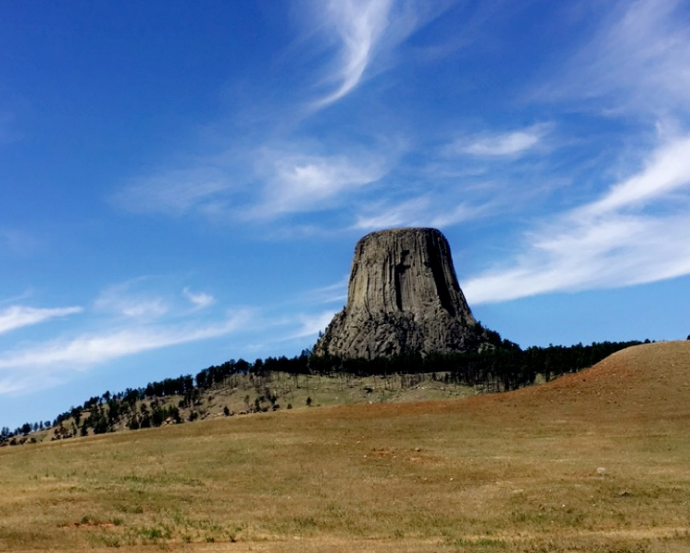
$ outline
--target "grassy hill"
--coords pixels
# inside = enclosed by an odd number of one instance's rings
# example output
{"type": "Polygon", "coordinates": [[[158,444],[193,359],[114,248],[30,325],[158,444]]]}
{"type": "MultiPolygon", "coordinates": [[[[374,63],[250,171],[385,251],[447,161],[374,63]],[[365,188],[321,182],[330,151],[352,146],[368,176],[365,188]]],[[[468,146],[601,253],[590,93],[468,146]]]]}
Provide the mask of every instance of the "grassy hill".
{"type": "Polygon", "coordinates": [[[642,342],[605,342],[588,345],[533,347],[523,350],[517,344],[501,339],[498,333],[487,331],[493,337],[493,346],[481,352],[420,355],[411,354],[368,360],[362,359],[310,356],[306,349],[299,357],[258,359],[253,363],[232,360],[202,370],[194,376],[188,374],[149,383],[144,387],[112,393],[108,391],[58,415],[53,421],[27,422],[13,431],[7,427],[0,428],[0,447],[32,444],[46,440],[64,439],[202,420],[212,417],[265,412],[298,406],[427,400],[513,390],[589,367],[611,354],[642,342]]]}
{"type": "Polygon", "coordinates": [[[515,392],[438,401],[360,404],[287,409],[244,417],[217,417],[196,423],[0,449],[0,551],[157,551],[324,551],[617,552],[689,551],[690,547],[690,402],[690,341],[643,345],[626,349],[587,370],[515,392]]]}
{"type": "Polygon", "coordinates": [[[63,414],[59,422],[26,435],[19,434],[12,438],[0,439],[0,448],[12,445],[31,445],[46,441],[95,435],[92,418],[102,418],[115,405],[119,413],[115,422],[106,426],[100,433],[130,431],[134,420],[143,424],[143,413],[148,413],[149,427],[194,422],[222,417],[256,414],[271,411],[360,403],[369,404],[383,402],[404,402],[465,397],[487,391],[481,386],[469,386],[446,381],[446,373],[398,374],[359,376],[336,373],[328,376],[316,374],[289,374],[281,372],[268,372],[261,376],[253,374],[235,374],[203,388],[195,387],[190,395],[149,395],[129,401],[119,400],[115,403],[108,402],[102,397],[91,398],[86,404],[63,414]],[[159,415],[159,420],[151,422],[155,414],[159,415]],[[85,422],[90,426],[83,428],[85,422]]]}

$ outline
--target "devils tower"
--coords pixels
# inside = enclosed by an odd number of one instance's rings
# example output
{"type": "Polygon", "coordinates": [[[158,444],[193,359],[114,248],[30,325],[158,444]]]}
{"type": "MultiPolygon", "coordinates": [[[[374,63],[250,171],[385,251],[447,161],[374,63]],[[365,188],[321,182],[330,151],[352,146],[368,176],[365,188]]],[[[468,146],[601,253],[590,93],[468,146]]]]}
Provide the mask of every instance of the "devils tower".
{"type": "Polygon", "coordinates": [[[409,353],[427,354],[433,352],[463,352],[476,350],[487,341],[486,333],[473,317],[457,280],[448,242],[441,232],[432,228],[403,228],[375,232],[365,236],[356,244],[349,282],[347,303],[344,309],[335,316],[314,348],[314,355],[371,358],[409,353]]]}

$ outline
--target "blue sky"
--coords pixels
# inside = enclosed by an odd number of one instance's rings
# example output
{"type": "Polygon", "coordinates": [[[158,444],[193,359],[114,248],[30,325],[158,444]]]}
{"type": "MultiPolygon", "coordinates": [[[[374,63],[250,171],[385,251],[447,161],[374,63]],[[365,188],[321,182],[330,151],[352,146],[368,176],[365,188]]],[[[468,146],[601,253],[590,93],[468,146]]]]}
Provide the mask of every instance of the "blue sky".
{"type": "Polygon", "coordinates": [[[0,424],[14,427],[28,420],[48,419],[91,396],[197,370],[230,359],[300,354],[343,306],[354,243],[367,232],[396,226],[435,226],[449,238],[460,283],[478,320],[522,346],[634,339],[685,339],[690,331],[690,5],[679,0],[573,1],[366,0],[222,1],[135,0],[55,2],[0,0],[0,424]]]}

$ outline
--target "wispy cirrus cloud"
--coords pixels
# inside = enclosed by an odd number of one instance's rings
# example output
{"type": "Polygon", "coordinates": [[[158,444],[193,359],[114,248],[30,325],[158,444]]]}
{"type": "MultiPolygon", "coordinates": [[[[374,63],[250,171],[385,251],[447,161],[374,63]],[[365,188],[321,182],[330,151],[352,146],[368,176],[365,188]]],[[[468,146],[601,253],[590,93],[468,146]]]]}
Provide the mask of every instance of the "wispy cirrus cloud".
{"type": "Polygon", "coordinates": [[[347,299],[347,291],[349,280],[349,274],[345,274],[342,279],[335,283],[312,290],[300,298],[300,302],[323,304],[343,302],[347,299]]]}
{"type": "Polygon", "coordinates": [[[126,185],[111,199],[118,207],[137,213],[160,213],[176,217],[195,213],[216,220],[226,220],[230,217],[235,220],[261,222],[269,221],[292,214],[327,210],[336,207],[367,185],[377,182],[390,170],[395,154],[394,147],[385,152],[368,153],[344,147],[339,154],[315,153],[307,146],[296,145],[288,149],[268,145],[244,151],[243,156],[232,152],[229,157],[243,159],[226,163],[217,163],[214,159],[198,160],[198,166],[180,171],[162,172],[126,185]]]}
{"type": "Polygon", "coordinates": [[[486,216],[493,208],[493,201],[481,201],[471,202],[453,198],[445,189],[435,194],[428,193],[406,200],[389,202],[385,201],[372,202],[364,205],[357,215],[353,228],[364,231],[368,231],[407,226],[421,226],[444,227],[452,226],[486,216]]]}
{"type": "Polygon", "coordinates": [[[541,145],[544,138],[551,132],[553,125],[542,123],[524,128],[507,132],[494,134],[486,133],[459,138],[444,149],[445,155],[466,155],[493,158],[509,157],[510,158],[519,157],[534,150],[541,145]]]}
{"type": "Polygon", "coordinates": [[[687,238],[690,227],[688,208],[690,204],[690,137],[685,136],[660,145],[648,158],[640,171],[613,185],[598,199],[556,217],[527,235],[523,251],[511,265],[485,272],[470,279],[463,288],[471,302],[478,303],[503,301],[549,292],[625,286],[656,281],[690,274],[690,242],[687,238]]]}
{"type": "Polygon", "coordinates": [[[324,83],[332,89],[313,104],[315,108],[321,108],[334,103],[348,95],[364,81],[368,73],[375,73],[382,70],[381,66],[384,61],[390,64],[390,55],[393,50],[418,30],[440,15],[448,6],[448,2],[436,2],[432,3],[416,0],[315,0],[312,5],[316,13],[316,23],[321,29],[321,35],[336,45],[337,54],[329,67],[324,83]],[[377,69],[372,68],[377,63],[377,69]]]}
{"type": "Polygon", "coordinates": [[[362,154],[356,159],[344,154],[331,156],[325,155],[310,155],[302,153],[287,153],[271,150],[262,153],[262,158],[267,160],[263,167],[269,168],[270,173],[266,174],[266,183],[259,201],[249,211],[250,217],[274,217],[285,214],[312,211],[320,211],[334,207],[346,197],[361,188],[377,181],[385,175],[389,168],[389,161],[383,157],[362,154]]]}
{"type": "Polygon", "coordinates": [[[126,184],[110,198],[116,206],[135,213],[159,213],[172,216],[181,216],[192,212],[217,211],[220,205],[226,205],[233,190],[231,175],[224,167],[215,165],[212,159],[208,159],[188,168],[160,172],[136,179],[126,184]]]}
{"type": "Polygon", "coordinates": [[[390,202],[380,201],[364,206],[356,218],[353,228],[366,231],[404,226],[420,226],[423,220],[429,213],[433,204],[430,196],[426,195],[407,200],[396,202],[390,202]]]}
{"type": "Polygon", "coordinates": [[[39,324],[55,318],[60,318],[82,312],[83,308],[76,306],[60,308],[38,308],[20,305],[14,305],[0,310],[0,334],[6,333],[24,327],[39,324]]]}
{"type": "Polygon", "coordinates": [[[282,340],[285,341],[317,335],[319,332],[324,330],[331,321],[336,312],[333,309],[316,314],[302,315],[298,315],[295,322],[299,325],[296,331],[284,337],[282,340]]]}
{"type": "Polygon", "coordinates": [[[100,364],[146,351],[225,336],[244,328],[252,316],[251,311],[241,310],[230,314],[222,320],[211,323],[188,323],[180,325],[143,325],[111,330],[105,329],[99,332],[84,333],[72,338],[57,339],[8,351],[0,355],[0,395],[8,393],[19,393],[29,389],[35,390],[38,382],[42,388],[53,386],[69,377],[64,370],[86,370],[100,364]]]}
{"type": "Polygon", "coordinates": [[[304,2],[310,9],[299,11],[299,17],[308,22],[310,38],[309,46],[320,52],[318,71],[325,75],[317,85],[327,91],[305,112],[303,103],[286,100],[270,107],[278,120],[253,126],[245,121],[243,131],[233,127],[229,134],[242,132],[248,136],[246,140],[234,142],[219,140],[215,145],[219,155],[194,158],[175,170],[164,169],[129,181],[110,199],[115,206],[136,213],[158,213],[176,217],[199,214],[225,223],[230,220],[260,224],[297,214],[316,213],[339,207],[351,201],[357,204],[369,202],[366,187],[379,181],[391,170],[404,147],[393,143],[397,134],[384,129],[359,140],[310,138],[299,130],[319,117],[319,108],[332,104],[350,94],[370,75],[394,66],[394,52],[409,37],[448,9],[450,2],[444,0],[433,4],[416,0],[327,0],[304,2]],[[284,119],[292,121],[286,125],[281,124],[284,119]],[[294,111],[301,114],[295,121],[294,111]]]}
{"type": "Polygon", "coordinates": [[[96,310],[122,317],[136,319],[154,319],[162,317],[170,311],[169,302],[158,294],[150,292],[145,285],[150,279],[146,277],[140,277],[110,286],[101,292],[94,302],[96,310]]]}
{"type": "Polygon", "coordinates": [[[190,325],[167,327],[140,327],[93,334],[85,334],[69,340],[57,340],[26,349],[7,352],[0,357],[0,368],[35,366],[64,366],[68,364],[80,366],[87,366],[105,362],[123,356],[154,349],[221,336],[238,329],[246,320],[248,314],[241,312],[232,315],[222,322],[204,326],[190,325]]]}
{"type": "Polygon", "coordinates": [[[687,6],[678,1],[637,0],[617,3],[602,20],[592,39],[569,61],[563,75],[543,88],[539,99],[586,101],[595,106],[610,119],[617,116],[653,118],[658,138],[650,148],[650,139],[638,140],[636,152],[623,152],[624,161],[618,161],[615,173],[624,175],[593,199],[573,209],[534,224],[532,230],[524,236],[522,251],[511,262],[474,276],[463,287],[470,301],[476,303],[504,301],[544,293],[618,287],[652,282],[690,274],[690,243],[686,238],[690,229],[690,136],[685,125],[690,97],[690,32],[687,6]]]}
{"type": "Polygon", "coordinates": [[[577,98],[602,102],[605,110],[614,114],[622,112],[639,116],[651,114],[655,117],[664,117],[676,110],[687,115],[690,96],[690,29],[687,24],[688,16],[687,4],[679,0],[637,0],[630,2],[618,2],[604,18],[590,42],[577,53],[567,64],[560,82],[552,82],[543,87],[539,95],[551,99],[577,98]]]}
{"type": "Polygon", "coordinates": [[[690,179],[690,136],[674,140],[653,152],[642,171],[628,179],[614,186],[599,200],[585,207],[580,211],[584,214],[598,215],[624,208],[642,205],[665,198],[676,190],[687,187],[690,179]]]}
{"type": "Polygon", "coordinates": [[[149,321],[162,318],[167,315],[174,317],[184,316],[189,314],[188,304],[191,303],[194,311],[206,308],[214,304],[216,300],[212,295],[204,292],[194,292],[188,287],[183,288],[181,294],[174,289],[176,279],[163,277],[142,276],[109,286],[102,291],[93,303],[96,311],[117,317],[142,321],[149,321]],[[186,302],[182,303],[182,297],[186,302]]]}
{"type": "Polygon", "coordinates": [[[215,302],[215,298],[211,295],[203,292],[192,292],[188,287],[184,287],[183,292],[184,296],[194,305],[196,309],[202,309],[211,305],[215,302]]]}
{"type": "Polygon", "coordinates": [[[323,26],[330,32],[334,31],[340,43],[338,59],[326,81],[337,83],[335,89],[315,104],[320,107],[330,104],[342,98],[354,89],[362,79],[364,74],[374,55],[379,42],[389,23],[389,14],[394,0],[327,0],[316,4],[321,14],[323,26]]]}

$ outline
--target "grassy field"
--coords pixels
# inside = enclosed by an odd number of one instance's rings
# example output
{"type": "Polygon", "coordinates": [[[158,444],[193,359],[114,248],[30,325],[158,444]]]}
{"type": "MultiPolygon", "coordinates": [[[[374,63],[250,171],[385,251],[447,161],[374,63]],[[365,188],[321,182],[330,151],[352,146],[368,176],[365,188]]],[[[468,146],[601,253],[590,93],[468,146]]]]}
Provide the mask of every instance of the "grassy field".
{"type": "Polygon", "coordinates": [[[639,346],[616,354],[592,369],[542,385],[508,394],[439,401],[313,407],[203,421],[198,423],[0,449],[0,551],[247,551],[498,552],[681,552],[690,548],[690,341],[639,346]]]}

